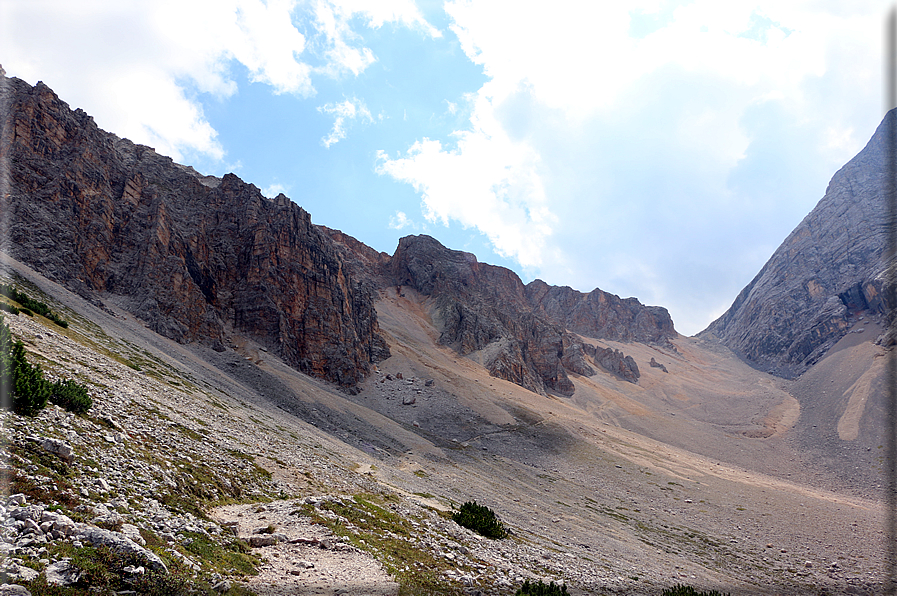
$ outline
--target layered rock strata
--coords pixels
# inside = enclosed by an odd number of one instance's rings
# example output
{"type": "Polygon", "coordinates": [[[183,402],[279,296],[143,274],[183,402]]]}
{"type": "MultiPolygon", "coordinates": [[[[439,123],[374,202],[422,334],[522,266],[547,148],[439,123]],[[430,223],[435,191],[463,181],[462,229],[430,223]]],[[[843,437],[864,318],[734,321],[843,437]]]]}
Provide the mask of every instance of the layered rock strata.
{"type": "Polygon", "coordinates": [[[588,336],[605,339],[653,342],[667,341],[676,335],[665,309],[641,306],[635,299],[625,301],[597,290],[590,295],[583,295],[568,288],[553,288],[540,281],[524,286],[517,275],[504,268],[478,262],[472,254],[448,249],[429,236],[410,236],[401,239],[395,254],[384,267],[384,276],[397,286],[407,286],[434,300],[432,318],[440,334],[439,341],[464,355],[482,351],[484,363],[492,375],[510,381],[537,392],[550,391],[569,396],[575,389],[568,373],[586,376],[596,374],[587,357],[592,357],[597,365],[630,382],[638,382],[638,369],[633,359],[613,350],[597,352],[568,330],[559,302],[545,297],[558,292],[565,295],[599,296],[612,307],[605,308],[597,301],[588,301],[590,311],[583,309],[578,312],[578,327],[573,330],[588,336]],[[613,309],[621,306],[628,322],[644,321],[643,327],[627,331],[619,312],[613,309]],[[548,304],[549,308],[538,308],[532,304],[548,304]],[[530,290],[543,287],[542,294],[530,290]],[[664,323],[656,326],[654,317],[664,323]],[[538,295],[542,302],[531,297],[538,295]]]}
{"type": "Polygon", "coordinates": [[[587,294],[566,287],[550,286],[541,280],[535,280],[525,286],[526,298],[532,308],[550,320],[579,335],[618,341],[633,341],[671,346],[670,341],[678,336],[668,311],[664,307],[642,305],[635,297],[624,299],[596,288],[587,294]]]}
{"type": "Polygon", "coordinates": [[[86,112],[70,110],[46,85],[2,77],[4,112],[2,155],[9,167],[9,193],[4,208],[12,255],[80,294],[97,298],[108,294],[122,297],[132,311],[158,333],[181,342],[200,341],[222,350],[227,334],[236,330],[272,350],[298,370],[351,388],[367,374],[370,364],[390,354],[378,328],[372,290],[350,276],[335,244],[311,222],[310,215],[282,194],[272,201],[231,173],[220,179],[201,175],[150,149],[100,130],[86,112]]]}
{"type": "Polygon", "coordinates": [[[788,378],[797,376],[818,360],[863,316],[881,320],[895,305],[887,304],[885,253],[887,241],[885,185],[888,159],[893,159],[893,151],[886,139],[889,126],[896,126],[897,114],[891,110],[864,149],[834,175],[822,199],[786,239],[756,276],[739,294],[730,308],[699,335],[720,341],[757,368],[788,378]]]}

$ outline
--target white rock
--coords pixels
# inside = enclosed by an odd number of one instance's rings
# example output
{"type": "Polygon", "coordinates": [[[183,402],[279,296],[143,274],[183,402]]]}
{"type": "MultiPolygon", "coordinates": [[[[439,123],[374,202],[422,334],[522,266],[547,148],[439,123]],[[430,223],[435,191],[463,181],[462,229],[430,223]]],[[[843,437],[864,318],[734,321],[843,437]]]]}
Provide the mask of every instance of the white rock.
{"type": "Polygon", "coordinates": [[[48,584],[66,586],[76,583],[80,578],[82,571],[72,564],[70,559],[66,558],[49,565],[45,570],[46,580],[48,584]]]}

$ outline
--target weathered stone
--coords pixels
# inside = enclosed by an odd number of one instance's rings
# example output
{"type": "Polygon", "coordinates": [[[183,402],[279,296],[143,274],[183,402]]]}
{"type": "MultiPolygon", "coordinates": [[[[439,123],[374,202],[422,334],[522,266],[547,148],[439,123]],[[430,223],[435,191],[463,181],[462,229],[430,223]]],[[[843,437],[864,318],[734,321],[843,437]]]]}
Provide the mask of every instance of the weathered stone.
{"type": "Polygon", "coordinates": [[[145,560],[151,569],[167,573],[167,568],[162,560],[154,553],[140,546],[121,533],[94,527],[86,527],[77,535],[77,539],[93,546],[105,546],[116,552],[127,554],[136,554],[145,560]]]}
{"type": "Polygon", "coordinates": [[[126,523],[122,524],[120,532],[129,539],[141,546],[146,546],[146,541],[141,535],[138,527],[131,524],[126,523]]]}
{"type": "Polygon", "coordinates": [[[248,540],[250,547],[257,548],[269,546],[276,544],[278,541],[273,535],[269,534],[263,534],[259,535],[251,535],[248,540]]]}
{"type": "Polygon", "coordinates": [[[45,571],[46,580],[48,584],[53,585],[66,586],[74,584],[80,579],[82,572],[71,561],[71,559],[66,558],[58,561],[48,566],[45,571]]]}
{"type": "Polygon", "coordinates": [[[630,356],[625,355],[619,350],[611,348],[597,348],[595,354],[595,362],[606,370],[631,383],[637,383],[640,376],[640,372],[634,359],[630,356]]]}
{"type": "Polygon", "coordinates": [[[56,455],[65,461],[70,463],[74,460],[73,447],[64,441],[53,438],[44,438],[41,443],[42,448],[47,451],[56,455]]]}
{"type": "Polygon", "coordinates": [[[666,366],[662,364],[657,362],[653,356],[649,362],[649,366],[654,368],[658,368],[662,370],[663,372],[668,373],[666,366]]]}
{"type": "Polygon", "coordinates": [[[30,505],[28,506],[15,508],[11,510],[10,515],[13,519],[21,521],[29,520],[34,521],[40,520],[44,511],[43,507],[36,505],[30,505]]]}
{"type": "Polygon", "coordinates": [[[72,111],[42,82],[33,87],[18,78],[2,79],[3,100],[11,134],[5,149],[10,168],[6,213],[12,255],[75,292],[91,298],[106,292],[122,297],[130,310],[156,332],[180,342],[199,341],[222,352],[229,329],[245,334],[303,372],[351,388],[367,375],[371,363],[390,355],[379,330],[371,286],[349,277],[340,247],[312,222],[310,215],[282,194],[270,201],[256,187],[229,173],[220,179],[203,176],[150,149],[100,130],[84,111],[72,111]]]}
{"type": "Polygon", "coordinates": [[[516,383],[535,392],[553,391],[564,395],[572,395],[574,388],[563,364],[565,332],[561,327],[535,314],[526,299],[524,286],[516,274],[507,269],[478,262],[473,254],[448,249],[430,236],[410,236],[401,239],[394,255],[384,267],[384,274],[390,286],[411,288],[434,299],[431,316],[440,333],[439,342],[452,348],[464,356],[481,351],[482,362],[492,375],[516,383]]]}
{"type": "Polygon", "coordinates": [[[550,286],[541,280],[534,280],[525,287],[527,299],[534,309],[555,323],[583,336],[618,341],[634,341],[671,346],[669,340],[678,337],[668,311],[662,307],[642,305],[635,297],[624,299],[596,288],[586,295],[569,287],[550,286]]]}
{"type": "Polygon", "coordinates": [[[5,584],[0,586],[0,596],[32,596],[29,590],[23,586],[16,584],[5,584]]]}
{"type": "Polygon", "coordinates": [[[27,583],[33,581],[39,577],[40,573],[33,569],[12,563],[4,567],[4,569],[0,570],[0,581],[7,582],[20,582],[27,583]]]}
{"type": "Polygon", "coordinates": [[[8,497],[6,503],[6,507],[18,506],[24,504],[26,501],[26,497],[23,493],[18,493],[8,497]]]}
{"type": "Polygon", "coordinates": [[[822,357],[835,342],[845,335],[861,313],[875,320],[885,320],[896,305],[887,305],[885,249],[887,244],[887,226],[881,224],[888,210],[885,193],[889,149],[886,137],[888,126],[897,126],[897,112],[892,110],[886,116],[865,148],[833,176],[822,199],[785,240],[750,283],[742,290],[728,310],[698,336],[720,341],[757,368],[788,378],[799,375],[822,357]]]}

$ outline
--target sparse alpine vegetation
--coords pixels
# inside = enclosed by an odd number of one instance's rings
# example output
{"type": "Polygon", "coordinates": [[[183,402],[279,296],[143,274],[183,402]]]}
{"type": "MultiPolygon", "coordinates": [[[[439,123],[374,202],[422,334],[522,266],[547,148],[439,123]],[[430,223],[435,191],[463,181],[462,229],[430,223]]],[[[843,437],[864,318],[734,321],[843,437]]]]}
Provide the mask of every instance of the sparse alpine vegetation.
{"type": "Polygon", "coordinates": [[[486,506],[477,504],[476,501],[468,501],[463,504],[459,510],[454,513],[452,517],[455,522],[462,526],[472,530],[488,538],[499,539],[506,537],[508,532],[504,525],[494,512],[486,506]]]}
{"type": "Polygon", "coordinates": [[[22,342],[13,338],[9,328],[0,317],[0,395],[11,396],[11,403],[3,403],[3,407],[11,407],[14,412],[22,415],[33,416],[46,406],[48,401],[76,414],[83,414],[91,407],[92,401],[85,386],[79,384],[72,380],[64,380],[51,382],[44,378],[40,365],[33,365],[27,361],[25,348],[22,342]]]}
{"type": "Polygon", "coordinates": [[[530,583],[529,580],[525,580],[522,586],[516,591],[515,596],[565,596],[568,594],[566,584],[555,584],[553,581],[546,584],[539,580],[534,583],[530,583]]]}
{"type": "MultiPolygon", "coordinates": [[[[52,321],[63,328],[68,328],[68,322],[61,318],[55,313],[44,303],[33,299],[9,284],[0,284],[0,294],[19,304],[21,308],[14,310],[29,314],[35,313],[52,321]]],[[[6,307],[2,310],[8,310],[6,307]]]]}

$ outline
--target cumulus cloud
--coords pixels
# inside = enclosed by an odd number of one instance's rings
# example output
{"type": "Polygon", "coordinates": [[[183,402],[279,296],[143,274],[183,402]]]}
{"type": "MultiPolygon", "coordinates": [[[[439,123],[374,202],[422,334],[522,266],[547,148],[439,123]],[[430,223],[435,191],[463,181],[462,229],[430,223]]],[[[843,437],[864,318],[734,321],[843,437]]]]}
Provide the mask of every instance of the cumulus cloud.
{"type": "Polygon", "coordinates": [[[478,120],[473,131],[458,133],[455,148],[444,148],[440,141],[427,139],[416,142],[405,155],[393,159],[381,151],[378,156],[377,172],[411,184],[422,196],[423,214],[427,221],[447,225],[451,219],[468,228],[475,228],[487,236],[498,254],[516,259],[523,267],[534,267],[541,264],[543,248],[552,232],[555,218],[548,207],[539,175],[539,157],[527,144],[512,141],[494,120],[478,120]]]}
{"type": "Polygon", "coordinates": [[[356,98],[347,99],[340,103],[329,103],[317,108],[319,112],[334,116],[334,124],[329,134],[321,139],[322,145],[329,149],[331,146],[347,136],[347,128],[351,122],[359,118],[370,122],[374,121],[373,117],[363,101],[356,98]]]}
{"type": "Polygon", "coordinates": [[[346,19],[354,15],[360,15],[366,18],[368,26],[375,29],[382,27],[385,23],[392,22],[399,23],[410,28],[414,28],[420,30],[433,38],[442,38],[442,33],[428,22],[423,16],[413,0],[379,0],[375,3],[368,0],[334,0],[333,4],[346,19]]]}
{"type": "Polygon", "coordinates": [[[438,35],[410,2],[399,0],[377,4],[377,9],[364,7],[359,3],[321,0],[310,5],[296,0],[123,0],[111,3],[105,0],[32,0],[3,4],[4,35],[0,36],[0,55],[10,76],[18,76],[32,83],[42,79],[69,101],[91,113],[102,127],[149,145],[179,161],[192,154],[222,160],[223,149],[196,96],[205,92],[224,99],[238,91],[233,69],[236,64],[247,69],[251,81],[267,84],[275,92],[307,97],[314,95],[313,76],[358,76],[376,59],[351,28],[350,21],[358,14],[374,28],[393,21],[438,35]]]}
{"type": "MultiPolygon", "coordinates": [[[[538,266],[544,279],[559,271],[579,270],[580,289],[587,290],[613,277],[621,288],[636,289],[664,299],[674,294],[675,274],[690,251],[751,250],[750,243],[781,241],[782,209],[807,212],[807,195],[820,197],[828,176],[862,147],[853,131],[860,116],[871,131],[879,115],[858,116],[860,106],[878,105],[880,46],[868,38],[880,35],[883,7],[871,3],[851,8],[794,2],[697,0],[681,5],[653,0],[610,3],[557,2],[548,10],[535,4],[450,0],[444,5],[462,49],[489,79],[471,98],[468,127],[454,133],[455,143],[420,138],[404,156],[381,155],[377,171],[410,184],[422,196],[422,211],[429,221],[454,222],[483,231],[499,253],[527,266],[538,266]],[[738,229],[739,214],[719,222],[729,226],[717,247],[699,241],[712,218],[747,206],[761,210],[741,220],[764,225],[750,231],[738,229]],[[789,179],[774,189],[775,181],[762,179],[760,154],[770,146],[795,169],[778,168],[789,179]],[[770,113],[786,126],[768,126],[758,113],[770,113]],[[619,272],[613,263],[642,263],[619,272]],[[685,229],[694,230],[694,238],[681,239],[685,229]],[[800,160],[819,162],[808,169],[800,160]]],[[[743,264],[753,274],[762,262],[743,264]]],[[[697,331],[693,316],[689,331],[697,331]]]]}
{"type": "Polygon", "coordinates": [[[397,230],[401,230],[408,227],[416,229],[417,227],[411,219],[409,219],[405,213],[401,211],[396,211],[394,215],[390,217],[388,225],[389,228],[397,230]]]}
{"type": "Polygon", "coordinates": [[[260,190],[264,197],[270,198],[274,198],[282,193],[286,194],[287,188],[283,185],[279,183],[273,183],[268,186],[260,190]]]}

